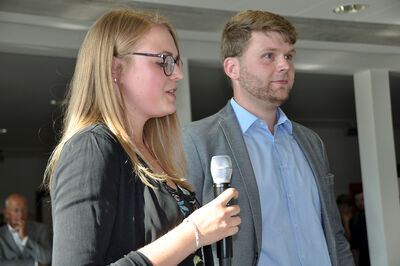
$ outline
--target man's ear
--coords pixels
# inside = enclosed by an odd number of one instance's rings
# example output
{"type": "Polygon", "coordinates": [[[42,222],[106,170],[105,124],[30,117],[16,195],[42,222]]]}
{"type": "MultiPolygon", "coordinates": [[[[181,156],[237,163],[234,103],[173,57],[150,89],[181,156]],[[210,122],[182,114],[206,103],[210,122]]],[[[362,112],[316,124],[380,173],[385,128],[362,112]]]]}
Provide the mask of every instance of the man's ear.
{"type": "Polygon", "coordinates": [[[4,218],[7,218],[5,219],[9,220],[9,214],[7,208],[4,208],[3,210],[4,218]]]}
{"type": "Polygon", "coordinates": [[[240,64],[239,60],[235,57],[228,57],[224,60],[223,67],[224,65],[224,70],[227,76],[232,80],[236,80],[239,78],[240,74],[240,64]]]}
{"type": "Polygon", "coordinates": [[[122,64],[121,59],[117,58],[118,57],[113,56],[112,65],[112,75],[113,79],[118,79],[120,71],[121,65],[122,64]]]}

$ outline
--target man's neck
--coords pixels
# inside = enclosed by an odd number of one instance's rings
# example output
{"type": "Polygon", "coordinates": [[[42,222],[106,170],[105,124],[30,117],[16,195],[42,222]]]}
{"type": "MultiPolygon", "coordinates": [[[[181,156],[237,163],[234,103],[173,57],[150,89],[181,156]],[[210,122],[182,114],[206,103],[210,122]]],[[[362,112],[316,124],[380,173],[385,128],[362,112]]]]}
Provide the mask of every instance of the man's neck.
{"type": "Polygon", "coordinates": [[[254,99],[251,103],[244,98],[234,96],[234,100],[241,106],[254,115],[258,118],[265,121],[266,122],[271,133],[274,134],[274,127],[277,122],[277,112],[278,106],[271,104],[269,104],[264,101],[254,98],[254,99]]]}

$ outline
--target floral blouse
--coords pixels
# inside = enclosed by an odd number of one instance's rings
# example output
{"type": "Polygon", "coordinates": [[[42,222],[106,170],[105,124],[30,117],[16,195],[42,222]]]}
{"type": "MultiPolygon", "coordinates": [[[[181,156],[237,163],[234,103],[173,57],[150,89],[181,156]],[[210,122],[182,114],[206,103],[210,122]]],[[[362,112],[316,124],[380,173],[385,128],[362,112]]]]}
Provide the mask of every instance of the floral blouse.
{"type": "MultiPolygon", "coordinates": [[[[184,219],[186,218],[193,212],[200,207],[200,205],[195,196],[195,193],[188,190],[177,185],[177,189],[174,189],[164,183],[167,190],[176,200],[181,212],[182,212],[184,219]]],[[[206,265],[203,247],[197,250],[192,254],[185,259],[180,265],[190,265],[201,266],[206,265]]]]}

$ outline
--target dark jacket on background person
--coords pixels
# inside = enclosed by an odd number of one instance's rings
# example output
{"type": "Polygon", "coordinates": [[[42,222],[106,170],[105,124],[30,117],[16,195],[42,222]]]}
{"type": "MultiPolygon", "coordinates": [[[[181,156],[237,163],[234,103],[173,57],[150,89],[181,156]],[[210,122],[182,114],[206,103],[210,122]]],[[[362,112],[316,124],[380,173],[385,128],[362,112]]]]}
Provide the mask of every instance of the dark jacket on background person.
{"type": "Polygon", "coordinates": [[[22,252],[17,245],[9,229],[7,224],[1,227],[0,228],[0,266],[17,266],[34,265],[35,261],[45,264],[49,264],[51,260],[51,238],[49,230],[45,224],[27,221],[26,224],[26,235],[28,236],[28,240],[22,252]]]}

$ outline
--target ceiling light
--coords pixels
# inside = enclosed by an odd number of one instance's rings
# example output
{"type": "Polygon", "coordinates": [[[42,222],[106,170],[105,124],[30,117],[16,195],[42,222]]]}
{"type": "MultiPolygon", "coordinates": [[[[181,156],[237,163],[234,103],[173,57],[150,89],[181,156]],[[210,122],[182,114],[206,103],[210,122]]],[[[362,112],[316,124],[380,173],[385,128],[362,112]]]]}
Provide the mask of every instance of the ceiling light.
{"type": "Polygon", "coordinates": [[[62,105],[63,104],[63,100],[59,100],[51,99],[50,102],[51,105],[62,105]]]}
{"type": "Polygon", "coordinates": [[[363,4],[351,4],[347,5],[342,5],[335,8],[333,10],[334,13],[339,14],[352,13],[356,13],[363,10],[367,8],[367,5],[363,4]]]}
{"type": "Polygon", "coordinates": [[[7,133],[7,129],[6,128],[2,128],[1,130],[0,128],[0,134],[4,134],[7,133]]]}

